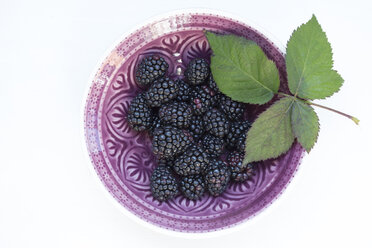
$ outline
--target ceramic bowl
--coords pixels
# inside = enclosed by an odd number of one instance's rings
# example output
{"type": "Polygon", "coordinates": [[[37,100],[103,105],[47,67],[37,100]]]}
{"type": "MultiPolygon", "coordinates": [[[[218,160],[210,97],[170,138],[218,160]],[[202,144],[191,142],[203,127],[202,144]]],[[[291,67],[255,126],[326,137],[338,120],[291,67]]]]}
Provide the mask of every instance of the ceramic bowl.
{"type": "MultiPolygon", "coordinates": [[[[286,86],[285,61],[282,53],[274,44],[258,31],[242,22],[221,15],[188,12],[161,18],[137,30],[124,38],[109,54],[104,60],[92,80],[86,102],[84,114],[84,126],[87,147],[94,169],[106,188],[121,205],[132,213],[148,222],[167,229],[184,232],[205,232],[223,229],[249,219],[271,204],[283,191],[297,170],[304,151],[296,142],[287,153],[277,158],[258,163],[255,175],[249,180],[243,183],[231,184],[221,196],[213,197],[206,194],[201,200],[195,201],[188,200],[181,195],[170,201],[161,203],[152,197],[149,186],[151,173],[156,166],[155,158],[151,151],[151,142],[148,135],[131,130],[126,120],[127,111],[131,101],[141,90],[135,82],[135,67],[140,59],[149,54],[161,54],[169,64],[169,74],[182,76],[185,67],[191,59],[198,57],[210,59],[211,51],[203,32],[205,30],[242,36],[257,43],[270,59],[274,61],[279,70],[282,91],[287,91],[286,86]]],[[[267,105],[247,106],[247,118],[252,120],[261,112],[267,108],[267,105]]]]}

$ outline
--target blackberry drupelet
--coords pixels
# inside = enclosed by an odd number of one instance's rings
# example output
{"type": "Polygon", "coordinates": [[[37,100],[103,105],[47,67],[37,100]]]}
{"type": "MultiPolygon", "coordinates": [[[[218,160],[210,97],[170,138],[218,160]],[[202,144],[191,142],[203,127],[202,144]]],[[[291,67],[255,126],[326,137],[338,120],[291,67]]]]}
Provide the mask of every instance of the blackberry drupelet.
{"type": "Polygon", "coordinates": [[[190,85],[198,85],[203,84],[209,75],[210,74],[210,70],[209,65],[206,60],[200,58],[196,58],[196,59],[191,60],[186,69],[184,75],[190,85]]]}
{"type": "Polygon", "coordinates": [[[179,84],[179,89],[178,94],[176,99],[177,101],[181,101],[188,102],[190,99],[190,94],[192,89],[191,86],[182,80],[177,80],[178,86],[179,84]]]}
{"type": "Polygon", "coordinates": [[[193,145],[185,151],[185,152],[175,159],[173,167],[174,171],[179,175],[183,176],[200,174],[201,173],[208,167],[209,163],[209,159],[207,154],[203,148],[199,146],[195,145],[193,145]]]}
{"type": "Polygon", "coordinates": [[[222,138],[226,135],[228,134],[230,127],[230,123],[227,119],[223,113],[216,109],[211,109],[203,116],[203,120],[205,124],[205,130],[211,134],[222,138]]]}
{"type": "Polygon", "coordinates": [[[240,102],[234,101],[229,97],[225,95],[221,94],[219,104],[220,108],[224,113],[230,120],[241,120],[243,116],[245,108],[245,104],[240,102]]]}
{"type": "Polygon", "coordinates": [[[152,107],[159,107],[163,104],[177,97],[178,92],[179,90],[179,86],[177,82],[166,77],[167,78],[161,78],[157,80],[153,83],[145,94],[145,97],[147,101],[147,104],[152,107]]]}
{"type": "Polygon", "coordinates": [[[231,179],[237,182],[243,182],[247,180],[252,176],[254,167],[253,168],[253,164],[249,163],[247,164],[243,164],[244,154],[244,153],[236,151],[233,151],[228,155],[227,159],[227,163],[230,169],[231,173],[231,179]]]}
{"type": "Polygon", "coordinates": [[[182,102],[171,102],[162,106],[159,111],[159,117],[162,123],[172,125],[182,129],[182,128],[186,128],[189,127],[191,118],[192,116],[192,110],[188,103],[182,102]]]}
{"type": "Polygon", "coordinates": [[[227,134],[226,139],[226,144],[228,149],[233,150],[237,150],[241,152],[244,152],[245,148],[245,144],[246,134],[250,127],[251,127],[251,123],[248,121],[239,121],[231,123],[230,132],[227,134]]]}
{"type": "Polygon", "coordinates": [[[208,190],[211,195],[213,196],[217,196],[223,193],[226,189],[230,180],[231,174],[231,173],[225,162],[221,161],[213,160],[215,161],[211,161],[210,167],[206,170],[205,178],[205,182],[208,190]]]}
{"type": "Polygon", "coordinates": [[[201,138],[204,133],[204,124],[202,116],[197,116],[195,115],[191,117],[189,128],[190,132],[192,135],[195,142],[196,142],[201,138]]]}
{"type": "Polygon", "coordinates": [[[192,141],[189,134],[185,130],[181,130],[171,126],[166,126],[164,127],[160,127],[155,129],[153,133],[152,146],[153,153],[160,158],[170,158],[183,152],[190,145],[192,141]]]}
{"type": "Polygon", "coordinates": [[[187,198],[191,200],[196,200],[200,199],[203,195],[205,191],[205,183],[203,177],[199,175],[193,175],[191,176],[187,176],[182,178],[180,182],[180,190],[186,198],[187,198]]]}
{"type": "Polygon", "coordinates": [[[214,135],[206,134],[202,139],[202,145],[210,157],[216,157],[221,156],[224,150],[225,142],[223,138],[212,136],[214,135]]]}
{"type": "Polygon", "coordinates": [[[242,136],[238,138],[235,146],[237,151],[244,152],[245,152],[245,145],[246,139],[246,135],[242,136]]]}
{"type": "Polygon", "coordinates": [[[214,79],[212,74],[210,74],[207,80],[207,86],[213,90],[216,94],[220,93],[220,92],[216,83],[214,79]]]}
{"type": "Polygon", "coordinates": [[[166,62],[164,58],[158,55],[151,55],[153,56],[148,56],[141,60],[141,61],[137,68],[136,73],[136,80],[138,84],[142,86],[146,86],[150,85],[153,81],[165,75],[166,72],[169,66],[167,62],[166,62]]]}
{"type": "Polygon", "coordinates": [[[151,108],[146,104],[146,101],[144,97],[144,94],[139,94],[131,101],[128,112],[127,118],[128,124],[129,122],[130,127],[137,131],[143,131],[150,128],[153,120],[153,116],[151,108]]]}
{"type": "Polygon", "coordinates": [[[158,166],[153,172],[150,181],[150,186],[152,194],[154,198],[160,201],[165,201],[175,197],[178,193],[178,186],[176,178],[171,173],[170,169],[164,166],[158,166]]]}
{"type": "Polygon", "coordinates": [[[212,107],[216,105],[218,101],[218,97],[214,91],[208,87],[206,86],[196,86],[192,92],[190,98],[191,106],[193,110],[195,115],[202,115],[206,112],[212,107]]]}

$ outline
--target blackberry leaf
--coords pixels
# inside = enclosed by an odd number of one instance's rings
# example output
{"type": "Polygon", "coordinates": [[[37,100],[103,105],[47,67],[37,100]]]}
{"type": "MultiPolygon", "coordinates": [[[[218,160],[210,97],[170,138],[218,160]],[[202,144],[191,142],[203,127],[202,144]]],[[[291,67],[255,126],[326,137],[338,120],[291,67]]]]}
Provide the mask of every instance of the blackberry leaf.
{"type": "Polygon", "coordinates": [[[295,100],[291,97],[285,97],[276,102],[259,116],[253,124],[249,131],[248,131],[246,140],[245,157],[243,163],[249,163],[255,161],[259,161],[271,158],[275,158],[289,150],[294,140],[291,123],[291,109],[295,100]]]}
{"type": "Polygon", "coordinates": [[[318,136],[319,128],[319,122],[318,117],[313,108],[300,100],[293,101],[291,116],[291,121],[293,132],[297,139],[300,143],[309,153],[317,140],[318,136]]]}
{"type": "Polygon", "coordinates": [[[296,96],[306,99],[323,99],[332,95],[339,90],[343,82],[342,78],[333,68],[332,49],[330,44],[327,39],[326,35],[319,24],[315,16],[313,15],[310,21],[302,25],[292,33],[292,35],[287,44],[286,55],[286,65],[288,77],[289,90],[296,96]]]}
{"type": "Polygon", "coordinates": [[[260,47],[255,43],[244,38],[232,35],[217,35],[210,32],[206,32],[206,36],[212,49],[214,54],[211,58],[211,69],[215,80],[220,91],[236,101],[255,104],[263,104],[271,100],[275,93],[277,93],[279,88],[279,74],[274,62],[268,59],[260,47]]]}

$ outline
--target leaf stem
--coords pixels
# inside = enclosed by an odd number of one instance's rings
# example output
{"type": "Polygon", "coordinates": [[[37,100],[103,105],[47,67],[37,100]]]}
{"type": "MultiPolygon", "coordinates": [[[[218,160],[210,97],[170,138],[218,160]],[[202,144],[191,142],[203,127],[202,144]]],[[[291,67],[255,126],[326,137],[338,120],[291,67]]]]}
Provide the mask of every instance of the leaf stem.
{"type": "Polygon", "coordinates": [[[336,113],[346,117],[352,120],[356,124],[358,125],[360,121],[359,119],[355,117],[342,112],[325,106],[318,104],[314,103],[310,101],[298,98],[295,96],[289,95],[285,93],[281,92],[276,93],[280,96],[288,97],[293,98],[296,100],[300,100],[304,102],[309,105],[311,105],[325,109],[336,113]]]}
{"type": "Polygon", "coordinates": [[[290,97],[292,97],[293,99],[294,96],[286,94],[282,92],[278,92],[277,94],[281,96],[290,97]]]}
{"type": "Polygon", "coordinates": [[[352,120],[353,122],[354,120],[354,123],[358,125],[360,120],[355,117],[339,111],[322,105],[314,103],[309,101],[305,101],[306,104],[307,102],[307,104],[322,108],[336,113],[346,117],[352,120]]]}

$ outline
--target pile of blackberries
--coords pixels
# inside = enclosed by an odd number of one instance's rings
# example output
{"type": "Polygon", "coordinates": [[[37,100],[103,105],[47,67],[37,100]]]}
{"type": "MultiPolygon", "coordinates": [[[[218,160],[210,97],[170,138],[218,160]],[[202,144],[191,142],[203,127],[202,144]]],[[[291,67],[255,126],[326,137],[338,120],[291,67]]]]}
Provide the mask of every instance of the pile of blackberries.
{"type": "Polygon", "coordinates": [[[241,182],[248,180],[252,176],[254,169],[253,164],[243,164],[245,137],[250,126],[250,122],[242,120],[246,105],[235,101],[220,92],[212,76],[208,62],[201,58],[193,59],[188,65],[183,77],[175,75],[167,75],[168,64],[164,58],[158,55],[144,57],[137,66],[136,73],[136,80],[139,85],[147,90],[134,97],[130,105],[127,120],[132,129],[139,131],[148,131],[152,139],[152,150],[158,159],[157,166],[151,177],[151,190],[154,197],[160,201],[165,201],[174,197],[180,192],[190,200],[199,200],[206,191],[213,196],[217,196],[224,192],[230,181],[241,182]],[[226,155],[227,150],[228,154],[222,160],[221,155],[226,155]]]}

